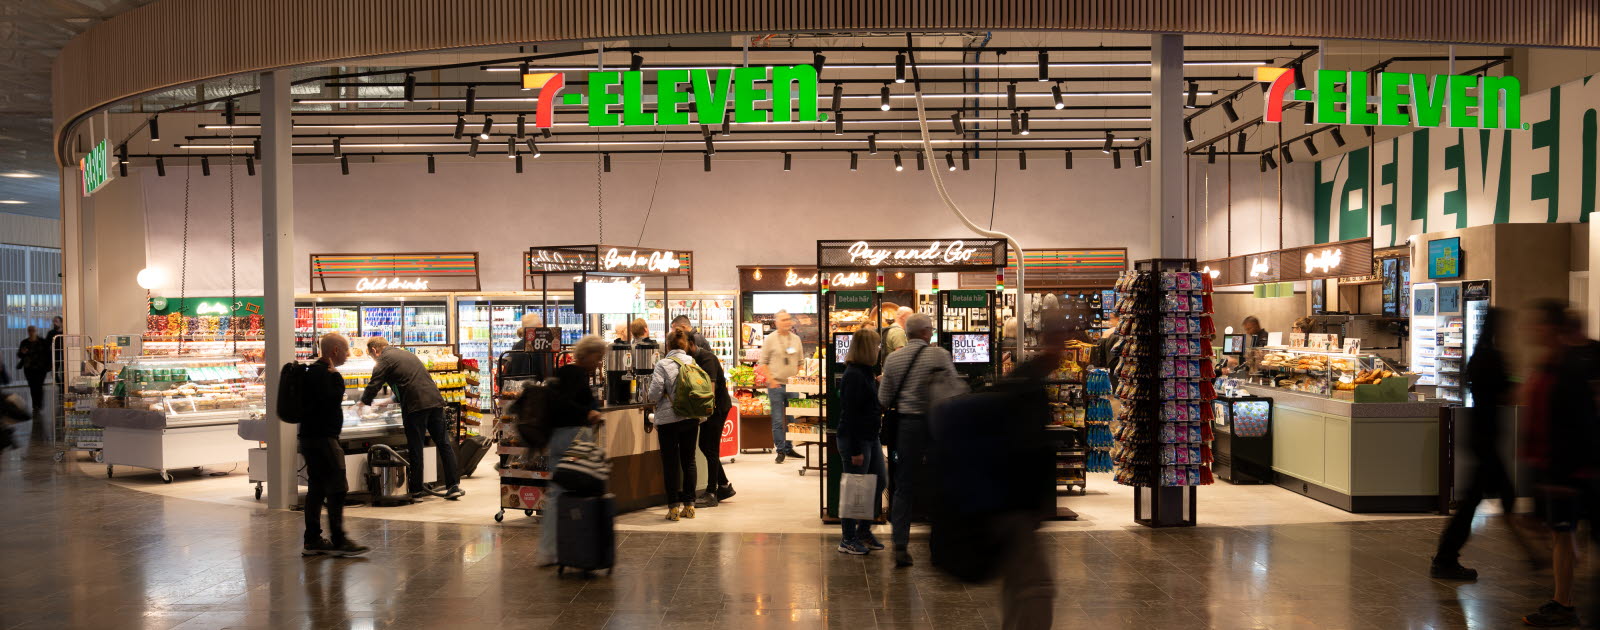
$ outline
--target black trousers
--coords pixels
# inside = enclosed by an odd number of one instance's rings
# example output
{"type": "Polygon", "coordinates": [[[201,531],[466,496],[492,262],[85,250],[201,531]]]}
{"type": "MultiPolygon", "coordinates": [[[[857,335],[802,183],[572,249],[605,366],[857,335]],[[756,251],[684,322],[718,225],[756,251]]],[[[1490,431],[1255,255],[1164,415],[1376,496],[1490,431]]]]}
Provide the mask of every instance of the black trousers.
{"type": "Polygon", "coordinates": [[[661,458],[663,469],[663,477],[668,503],[673,504],[693,503],[695,496],[695,482],[696,472],[695,455],[697,435],[700,422],[693,420],[681,420],[677,422],[657,425],[656,430],[661,449],[661,458]]]}
{"type": "Polygon", "coordinates": [[[45,409],[46,399],[44,393],[44,381],[50,370],[44,369],[38,369],[28,368],[23,371],[29,387],[32,412],[36,415],[42,415],[45,409]]]}
{"type": "Polygon", "coordinates": [[[1502,459],[1497,452],[1477,453],[1476,461],[1455,512],[1448,523],[1441,537],[1434,562],[1445,564],[1456,561],[1471,532],[1471,524],[1478,505],[1488,497],[1499,497],[1504,514],[1513,514],[1516,495],[1502,459]]]}
{"type": "Polygon", "coordinates": [[[344,454],[336,438],[301,438],[299,442],[300,451],[305,461],[308,481],[304,510],[306,522],[305,542],[319,541],[322,537],[321,514],[325,505],[328,515],[328,531],[332,541],[336,546],[345,542],[345,533],[342,526],[343,509],[348,489],[345,473],[344,454]]]}
{"type": "Polygon", "coordinates": [[[707,465],[707,493],[714,493],[716,489],[729,483],[719,456],[721,439],[732,407],[714,409],[712,416],[699,427],[698,442],[700,452],[704,455],[707,465]]]}
{"type": "Polygon", "coordinates": [[[455,454],[455,443],[445,431],[442,406],[403,414],[402,419],[408,443],[410,470],[407,475],[408,489],[412,494],[424,489],[425,453],[426,442],[424,432],[431,437],[441,460],[440,479],[447,489],[459,485],[459,471],[455,454]]]}

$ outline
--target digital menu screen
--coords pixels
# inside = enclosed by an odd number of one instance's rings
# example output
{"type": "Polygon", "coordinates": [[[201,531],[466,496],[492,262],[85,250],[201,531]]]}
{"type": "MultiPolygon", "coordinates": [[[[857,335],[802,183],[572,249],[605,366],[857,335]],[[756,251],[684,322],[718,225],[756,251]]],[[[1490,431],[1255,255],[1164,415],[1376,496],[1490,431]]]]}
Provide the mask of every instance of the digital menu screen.
{"type": "Polygon", "coordinates": [[[835,356],[834,363],[844,364],[849,352],[853,338],[853,333],[834,333],[835,356]]]}
{"type": "Polygon", "coordinates": [[[956,363],[987,363],[991,361],[990,348],[990,336],[986,333],[952,333],[951,338],[952,360],[956,363]]]}

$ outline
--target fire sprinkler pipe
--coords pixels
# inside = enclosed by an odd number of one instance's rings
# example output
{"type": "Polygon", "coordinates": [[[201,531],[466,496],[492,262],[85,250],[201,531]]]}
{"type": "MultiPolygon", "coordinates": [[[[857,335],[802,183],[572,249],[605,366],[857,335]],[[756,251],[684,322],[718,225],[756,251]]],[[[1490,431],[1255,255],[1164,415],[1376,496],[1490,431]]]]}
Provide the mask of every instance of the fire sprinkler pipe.
{"type": "MultiPolygon", "coordinates": [[[[1019,365],[1025,358],[1025,327],[1023,313],[1025,294],[1025,269],[1023,253],[1017,241],[1006,233],[983,228],[971,221],[949,195],[938,167],[928,169],[941,200],[964,225],[976,234],[990,238],[1001,238],[1007,241],[1008,248],[1017,261],[1017,299],[1014,314],[1017,324],[1015,362],[1019,365]]],[[[930,164],[936,164],[936,158],[931,141],[914,51],[908,51],[908,64],[912,73],[918,125],[924,154],[930,164]]],[[[911,46],[911,35],[907,33],[907,45],[911,46]]]]}

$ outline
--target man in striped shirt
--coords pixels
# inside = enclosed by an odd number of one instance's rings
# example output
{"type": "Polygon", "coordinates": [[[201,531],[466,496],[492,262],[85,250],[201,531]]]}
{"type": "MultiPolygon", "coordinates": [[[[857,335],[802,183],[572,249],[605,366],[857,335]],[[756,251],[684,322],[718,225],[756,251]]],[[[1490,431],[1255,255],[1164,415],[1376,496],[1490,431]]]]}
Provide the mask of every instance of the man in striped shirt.
{"type": "Polygon", "coordinates": [[[891,438],[891,460],[894,464],[891,512],[892,535],[896,566],[911,566],[912,559],[907,549],[916,481],[928,451],[930,438],[928,416],[932,402],[966,391],[956,375],[951,355],[945,348],[930,345],[933,329],[933,318],[921,313],[907,317],[904,326],[909,341],[903,348],[889,355],[884,366],[878,391],[879,401],[884,409],[896,409],[899,413],[898,426],[892,429],[895,433],[891,438]]]}

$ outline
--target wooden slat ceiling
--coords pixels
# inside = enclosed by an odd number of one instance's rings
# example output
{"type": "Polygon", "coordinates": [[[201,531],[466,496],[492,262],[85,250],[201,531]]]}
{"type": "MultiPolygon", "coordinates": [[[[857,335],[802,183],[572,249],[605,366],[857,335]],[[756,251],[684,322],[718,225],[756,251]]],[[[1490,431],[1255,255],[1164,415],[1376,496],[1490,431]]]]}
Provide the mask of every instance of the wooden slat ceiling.
{"type": "Polygon", "coordinates": [[[61,130],[88,112],[132,96],[208,78],[345,59],[470,47],[686,34],[890,31],[974,31],[1014,29],[1181,33],[1432,42],[1518,46],[1600,47],[1600,11],[1592,0],[1545,0],[1523,3],[1488,0],[1416,0],[1399,4],[1390,0],[1078,0],[732,0],[386,0],[266,0],[244,3],[204,0],[162,0],[97,25],[67,45],[54,65],[54,117],[59,148],[61,130]]]}

